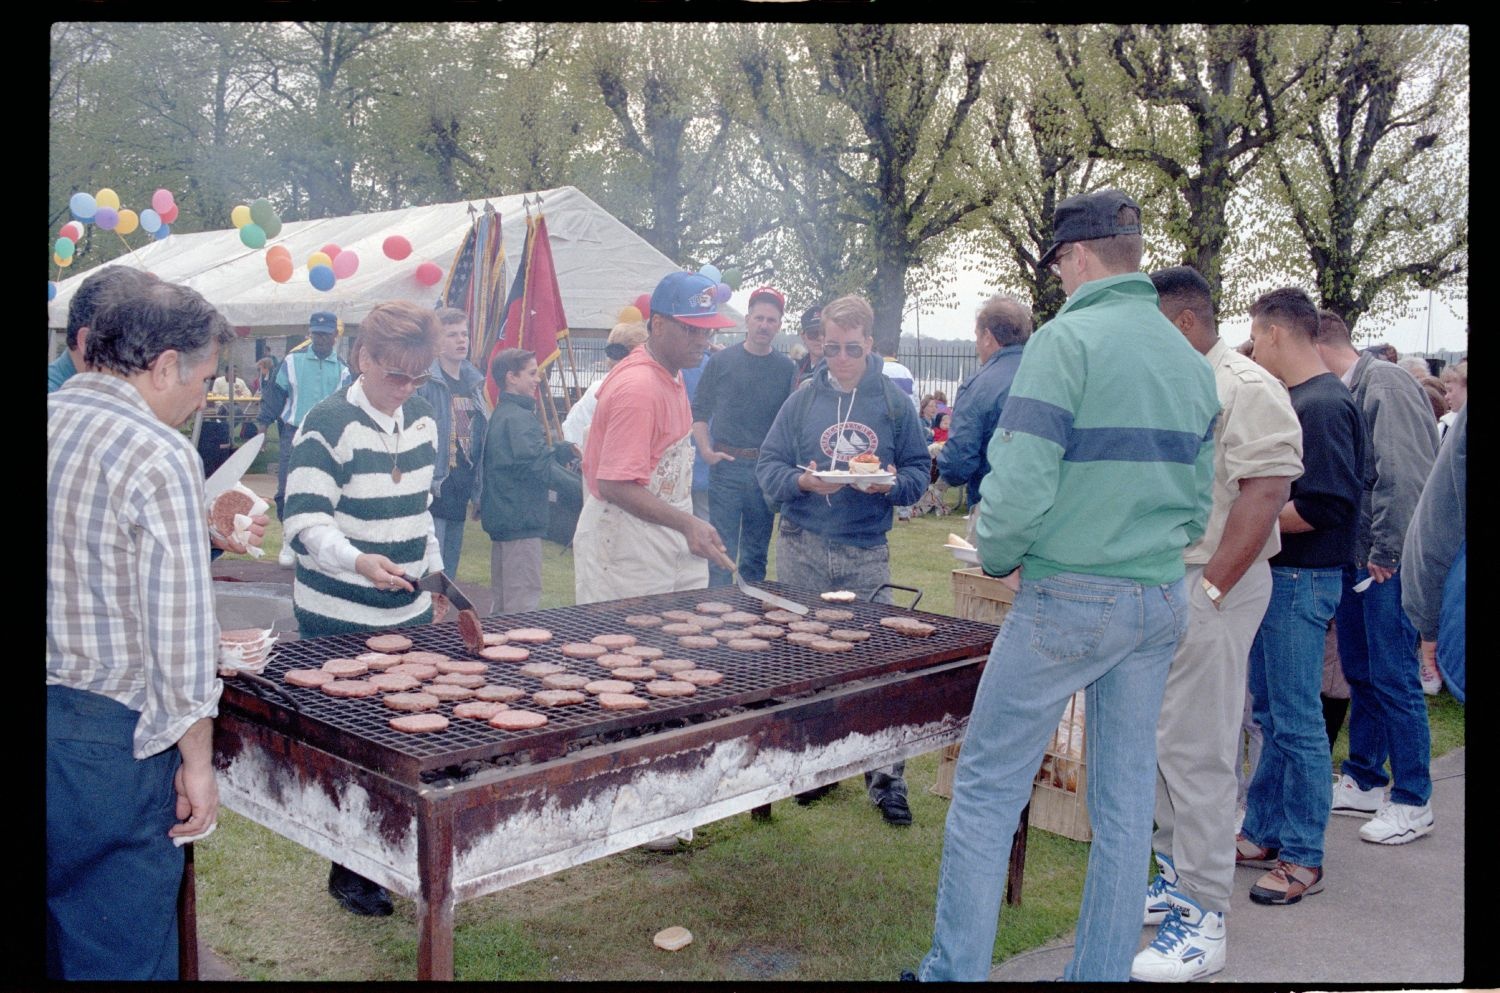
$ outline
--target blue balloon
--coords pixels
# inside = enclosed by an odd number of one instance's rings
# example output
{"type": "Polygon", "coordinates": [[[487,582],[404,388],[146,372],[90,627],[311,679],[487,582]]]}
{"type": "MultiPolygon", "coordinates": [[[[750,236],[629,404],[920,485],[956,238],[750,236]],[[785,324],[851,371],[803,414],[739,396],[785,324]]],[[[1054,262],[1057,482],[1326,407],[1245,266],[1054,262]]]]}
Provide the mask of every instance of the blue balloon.
{"type": "Polygon", "coordinates": [[[53,281],[48,281],[48,301],[50,302],[55,299],[57,292],[57,284],[53,281]]]}
{"type": "Polygon", "coordinates": [[[91,221],[97,209],[96,200],[92,195],[82,192],[77,192],[70,199],[69,206],[74,218],[81,221],[91,221]]]}
{"type": "Polygon", "coordinates": [[[718,268],[710,264],[706,264],[699,269],[699,274],[709,279],[716,284],[722,282],[722,275],[718,268]]]}
{"type": "Polygon", "coordinates": [[[309,282],[317,289],[321,291],[327,291],[332,289],[336,281],[335,275],[331,267],[324,265],[313,266],[309,271],[309,282]]]}
{"type": "Polygon", "coordinates": [[[171,234],[170,226],[164,223],[163,222],[154,234],[154,240],[158,241],[163,240],[171,234]]]}
{"type": "Polygon", "coordinates": [[[139,221],[140,227],[148,233],[154,234],[161,226],[162,222],[159,214],[153,209],[147,208],[142,210],[139,216],[139,221]]]}

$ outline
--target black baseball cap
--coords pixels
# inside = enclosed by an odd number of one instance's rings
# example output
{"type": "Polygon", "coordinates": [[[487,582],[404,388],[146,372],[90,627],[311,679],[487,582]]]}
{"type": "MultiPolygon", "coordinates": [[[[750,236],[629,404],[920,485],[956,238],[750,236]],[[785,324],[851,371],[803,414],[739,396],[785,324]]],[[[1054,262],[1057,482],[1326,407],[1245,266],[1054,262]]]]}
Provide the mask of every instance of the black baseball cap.
{"type": "Polygon", "coordinates": [[[800,324],[801,332],[805,334],[815,329],[820,335],[822,331],[821,308],[817,306],[813,306],[806,309],[800,317],[800,324]]]}
{"type": "Polygon", "coordinates": [[[1141,229],[1139,224],[1121,224],[1116,219],[1121,207],[1133,207],[1139,216],[1140,206],[1128,195],[1117,189],[1107,189],[1093,193],[1076,195],[1065,199],[1055,208],[1053,243],[1037,264],[1043,269],[1052,264],[1059,249],[1066,243],[1093,240],[1125,234],[1139,234],[1141,229]]]}

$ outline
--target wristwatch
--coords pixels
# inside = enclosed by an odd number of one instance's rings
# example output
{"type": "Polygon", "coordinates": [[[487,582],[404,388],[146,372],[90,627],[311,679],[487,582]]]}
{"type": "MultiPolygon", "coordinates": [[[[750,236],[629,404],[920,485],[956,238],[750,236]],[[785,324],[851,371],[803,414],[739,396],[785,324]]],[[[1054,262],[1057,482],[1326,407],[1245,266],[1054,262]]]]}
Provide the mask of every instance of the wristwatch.
{"type": "Polygon", "coordinates": [[[1200,580],[1205,593],[1216,608],[1221,608],[1225,594],[1221,591],[1205,576],[1200,580]]]}

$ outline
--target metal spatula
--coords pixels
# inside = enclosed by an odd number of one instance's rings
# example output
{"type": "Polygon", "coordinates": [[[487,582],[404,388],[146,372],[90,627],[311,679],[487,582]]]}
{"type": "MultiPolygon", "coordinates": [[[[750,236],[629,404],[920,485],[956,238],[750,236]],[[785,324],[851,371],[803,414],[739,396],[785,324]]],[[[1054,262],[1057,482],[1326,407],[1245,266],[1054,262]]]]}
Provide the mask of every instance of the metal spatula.
{"type": "Polygon", "coordinates": [[[477,611],[470,600],[444,572],[438,570],[415,582],[416,587],[428,592],[445,596],[455,608],[459,611],[457,621],[464,644],[471,652],[478,654],[484,647],[483,631],[477,611]]]}
{"type": "Polygon", "coordinates": [[[741,592],[770,606],[801,615],[805,615],[809,612],[807,607],[803,605],[750,585],[744,581],[737,569],[733,574],[736,585],[741,592]]]}

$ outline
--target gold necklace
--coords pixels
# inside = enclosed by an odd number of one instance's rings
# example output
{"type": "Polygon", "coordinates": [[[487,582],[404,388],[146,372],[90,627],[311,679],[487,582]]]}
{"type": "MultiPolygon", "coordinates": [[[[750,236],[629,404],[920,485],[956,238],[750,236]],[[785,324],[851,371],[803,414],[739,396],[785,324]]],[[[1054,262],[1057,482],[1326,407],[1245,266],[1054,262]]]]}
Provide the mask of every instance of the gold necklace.
{"type": "Polygon", "coordinates": [[[386,444],[385,437],[388,432],[380,431],[380,438],[383,446],[392,458],[392,466],[390,475],[393,482],[398,483],[402,480],[402,474],[397,464],[400,448],[401,424],[399,419],[396,423],[395,435],[396,439],[396,447],[393,452],[386,444]]]}

